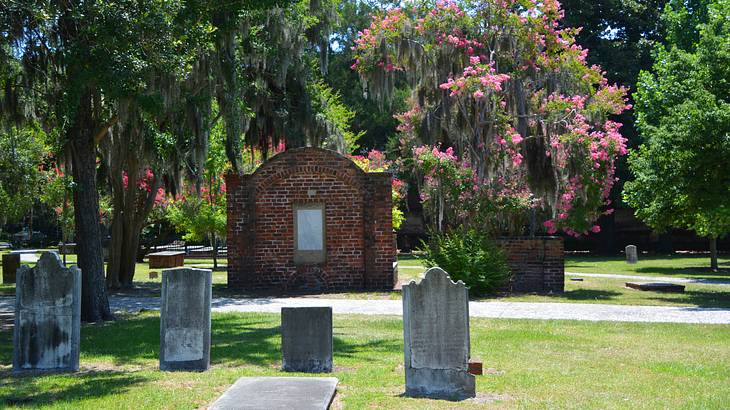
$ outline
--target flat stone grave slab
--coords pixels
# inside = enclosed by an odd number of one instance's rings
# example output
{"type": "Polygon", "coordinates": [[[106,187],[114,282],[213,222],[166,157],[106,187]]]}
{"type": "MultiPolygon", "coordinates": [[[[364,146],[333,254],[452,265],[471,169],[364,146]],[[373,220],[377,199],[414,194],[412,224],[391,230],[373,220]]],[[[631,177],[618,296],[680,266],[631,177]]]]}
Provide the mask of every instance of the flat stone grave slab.
{"type": "Polygon", "coordinates": [[[676,293],[683,293],[685,289],[685,286],[680,284],[664,282],[626,282],[625,285],[630,288],[645,291],[669,292],[676,293]]]}
{"type": "Polygon", "coordinates": [[[150,269],[171,268],[183,266],[184,265],[185,251],[162,251],[160,252],[151,253],[147,255],[148,259],[148,264],[150,269]]]}
{"type": "Polygon", "coordinates": [[[335,393],[338,379],[333,377],[322,378],[318,377],[241,377],[220,397],[208,408],[212,410],[285,410],[293,409],[302,410],[324,410],[328,409],[335,393]]]}

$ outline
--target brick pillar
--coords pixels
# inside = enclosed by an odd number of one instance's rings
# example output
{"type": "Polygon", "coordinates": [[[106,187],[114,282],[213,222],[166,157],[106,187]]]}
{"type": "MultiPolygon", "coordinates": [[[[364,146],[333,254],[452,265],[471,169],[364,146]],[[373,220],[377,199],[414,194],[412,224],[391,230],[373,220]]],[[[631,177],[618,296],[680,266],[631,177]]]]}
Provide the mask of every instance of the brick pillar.
{"type": "Polygon", "coordinates": [[[396,259],[396,252],[392,222],[392,174],[384,172],[382,173],[368,173],[368,180],[369,192],[365,199],[365,287],[369,289],[377,289],[392,290],[397,281],[397,275],[394,271],[393,264],[396,259]]]}
{"type": "Polygon", "coordinates": [[[227,235],[228,287],[239,289],[251,286],[251,281],[253,258],[253,246],[255,238],[255,233],[253,226],[255,215],[254,209],[255,189],[249,185],[250,175],[239,175],[230,173],[225,176],[226,184],[227,208],[227,235]]]}

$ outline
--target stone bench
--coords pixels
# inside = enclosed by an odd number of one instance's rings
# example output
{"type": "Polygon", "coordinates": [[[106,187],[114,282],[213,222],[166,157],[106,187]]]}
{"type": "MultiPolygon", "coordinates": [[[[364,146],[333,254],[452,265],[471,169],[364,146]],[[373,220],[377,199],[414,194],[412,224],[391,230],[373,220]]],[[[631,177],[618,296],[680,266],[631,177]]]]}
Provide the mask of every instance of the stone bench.
{"type": "Polygon", "coordinates": [[[170,268],[183,266],[184,262],[185,252],[181,251],[163,251],[148,254],[148,261],[150,269],[161,268],[170,268]]]}

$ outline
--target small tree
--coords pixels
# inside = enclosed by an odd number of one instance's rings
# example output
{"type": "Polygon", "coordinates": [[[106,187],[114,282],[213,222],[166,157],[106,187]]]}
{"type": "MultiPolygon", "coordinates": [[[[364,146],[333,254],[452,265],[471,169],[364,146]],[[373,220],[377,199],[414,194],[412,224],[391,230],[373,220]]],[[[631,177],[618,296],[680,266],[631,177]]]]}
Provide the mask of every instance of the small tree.
{"type": "Polygon", "coordinates": [[[218,239],[226,234],[226,206],[224,197],[218,202],[211,202],[201,198],[193,197],[172,201],[168,208],[167,216],[169,220],[175,227],[179,231],[184,233],[183,239],[187,241],[200,241],[209,240],[213,251],[214,270],[218,267],[217,261],[218,239]]]}
{"type": "Polygon", "coordinates": [[[645,142],[638,150],[631,153],[629,160],[630,168],[636,179],[626,184],[624,194],[628,203],[636,209],[636,215],[654,229],[663,230],[673,227],[690,229],[710,240],[711,269],[718,269],[716,239],[730,231],[730,115],[730,24],[730,2],[723,0],[709,2],[706,11],[685,9],[684,3],[673,2],[666,8],[664,18],[669,23],[668,46],[657,48],[652,72],[641,72],[636,96],[639,130],[645,142]],[[706,17],[694,30],[681,29],[697,15],[706,17]]]}

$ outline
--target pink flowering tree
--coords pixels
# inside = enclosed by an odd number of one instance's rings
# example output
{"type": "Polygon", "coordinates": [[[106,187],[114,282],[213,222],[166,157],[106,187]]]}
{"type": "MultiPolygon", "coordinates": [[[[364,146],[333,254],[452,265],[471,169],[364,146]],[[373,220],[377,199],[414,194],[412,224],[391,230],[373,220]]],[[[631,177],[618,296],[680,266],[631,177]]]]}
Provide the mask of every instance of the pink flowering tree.
{"type": "Polygon", "coordinates": [[[574,236],[598,231],[595,221],[610,203],[607,197],[615,182],[614,173],[616,158],[626,153],[625,140],[619,132],[620,124],[609,119],[628,108],[624,88],[608,84],[599,67],[586,65],[587,51],[576,44],[574,38],[579,29],[561,27],[562,10],[556,0],[476,0],[466,1],[406,2],[403,8],[395,8],[373,18],[370,27],[361,31],[356,42],[353,69],[358,70],[368,95],[386,101],[392,94],[396,76],[406,76],[414,86],[410,110],[398,116],[401,155],[421,179],[424,200],[442,202],[437,206],[427,206],[437,224],[479,223],[488,214],[499,230],[514,234],[524,229],[519,219],[533,211],[542,217],[544,229],[552,234],[560,229],[574,236]],[[445,186],[447,172],[460,181],[458,196],[452,183],[434,198],[434,187],[445,186]]]}

